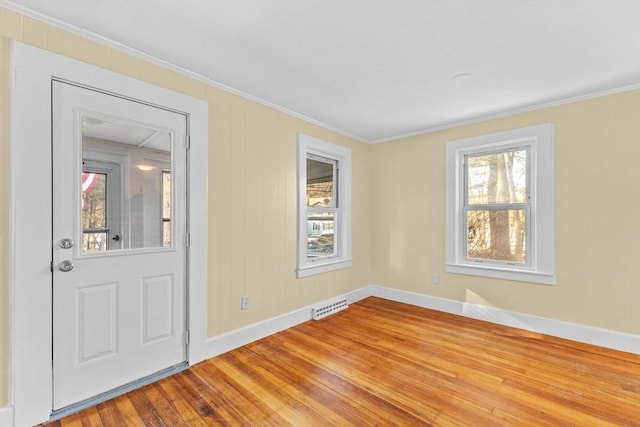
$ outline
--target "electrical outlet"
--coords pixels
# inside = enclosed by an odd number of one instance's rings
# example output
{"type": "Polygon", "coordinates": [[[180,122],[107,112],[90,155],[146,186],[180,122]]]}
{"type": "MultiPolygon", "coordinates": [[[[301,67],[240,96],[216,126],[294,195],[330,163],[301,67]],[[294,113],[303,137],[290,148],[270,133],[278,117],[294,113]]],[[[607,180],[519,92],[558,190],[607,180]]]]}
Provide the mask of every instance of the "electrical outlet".
{"type": "Polygon", "coordinates": [[[433,285],[439,285],[440,283],[440,275],[438,274],[433,274],[432,277],[432,281],[433,285]]]}
{"type": "Polygon", "coordinates": [[[242,296],[241,301],[241,310],[247,310],[249,307],[249,296],[242,296]]]}

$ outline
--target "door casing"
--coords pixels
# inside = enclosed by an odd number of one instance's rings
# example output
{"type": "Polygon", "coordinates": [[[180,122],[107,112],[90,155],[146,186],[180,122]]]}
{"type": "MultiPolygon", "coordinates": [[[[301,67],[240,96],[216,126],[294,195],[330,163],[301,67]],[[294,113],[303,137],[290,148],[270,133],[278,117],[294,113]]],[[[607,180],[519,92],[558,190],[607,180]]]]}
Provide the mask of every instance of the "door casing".
{"type": "Polygon", "coordinates": [[[16,425],[34,425],[48,420],[52,411],[52,379],[51,356],[52,341],[51,314],[52,308],[51,269],[51,81],[55,78],[186,114],[189,118],[190,149],[188,174],[190,251],[187,273],[189,277],[188,300],[188,325],[190,340],[187,357],[190,365],[204,360],[206,339],[207,228],[208,132],[208,106],[206,102],[88,64],[18,42],[12,41],[12,58],[10,162],[10,269],[9,274],[11,301],[10,306],[11,334],[10,391],[16,425]]]}

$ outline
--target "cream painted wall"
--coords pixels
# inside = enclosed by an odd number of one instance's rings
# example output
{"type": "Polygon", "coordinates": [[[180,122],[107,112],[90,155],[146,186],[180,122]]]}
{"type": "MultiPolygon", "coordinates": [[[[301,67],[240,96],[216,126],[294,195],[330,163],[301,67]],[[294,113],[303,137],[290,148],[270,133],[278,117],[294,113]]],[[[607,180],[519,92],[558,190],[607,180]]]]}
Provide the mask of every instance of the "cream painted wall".
{"type": "Polygon", "coordinates": [[[296,309],[312,303],[370,284],[370,227],[369,204],[370,185],[369,158],[370,146],[342,137],[290,116],[210,87],[212,116],[210,127],[212,143],[210,150],[209,248],[209,280],[216,286],[210,286],[208,330],[210,335],[215,335],[296,309]],[[352,148],[353,161],[353,252],[354,264],[353,268],[301,279],[295,279],[297,218],[296,189],[296,140],[299,132],[352,148]],[[239,311],[241,295],[250,295],[250,310],[239,311]]]}
{"type": "Polygon", "coordinates": [[[640,335],[640,261],[640,100],[640,89],[431,133],[373,146],[372,160],[373,228],[373,284],[462,301],[474,302],[509,310],[640,335]],[[551,286],[445,273],[445,147],[447,141],[541,123],[554,122],[556,127],[555,150],[556,197],[557,285],[551,286]],[[437,286],[430,282],[433,273],[441,274],[441,284],[437,286]]]}
{"type": "Polygon", "coordinates": [[[0,261],[0,318],[2,322],[0,329],[0,408],[8,403],[8,294],[7,262],[9,243],[7,237],[9,232],[7,209],[9,205],[8,182],[9,114],[8,110],[9,60],[9,39],[21,41],[207,101],[209,105],[209,198],[208,333],[210,337],[300,308],[326,298],[363,287],[371,282],[370,193],[370,146],[361,143],[185,76],[75,35],[6,9],[0,8],[0,261]],[[353,148],[353,268],[302,279],[295,279],[296,253],[296,146],[298,132],[353,148]],[[250,295],[250,309],[245,311],[240,310],[241,295],[250,295]]]}

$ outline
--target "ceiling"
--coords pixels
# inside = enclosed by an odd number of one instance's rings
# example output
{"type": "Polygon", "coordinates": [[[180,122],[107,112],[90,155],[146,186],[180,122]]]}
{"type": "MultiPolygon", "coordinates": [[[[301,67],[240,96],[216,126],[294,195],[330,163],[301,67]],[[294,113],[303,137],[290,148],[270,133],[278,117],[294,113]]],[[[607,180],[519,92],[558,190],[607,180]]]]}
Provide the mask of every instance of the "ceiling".
{"type": "Polygon", "coordinates": [[[587,1],[405,1],[399,0],[303,1],[257,0],[242,1],[166,0],[19,0],[0,4],[77,32],[170,64],[215,84],[367,142],[376,142],[533,108],[568,99],[640,85],[640,1],[591,0],[587,1]]]}

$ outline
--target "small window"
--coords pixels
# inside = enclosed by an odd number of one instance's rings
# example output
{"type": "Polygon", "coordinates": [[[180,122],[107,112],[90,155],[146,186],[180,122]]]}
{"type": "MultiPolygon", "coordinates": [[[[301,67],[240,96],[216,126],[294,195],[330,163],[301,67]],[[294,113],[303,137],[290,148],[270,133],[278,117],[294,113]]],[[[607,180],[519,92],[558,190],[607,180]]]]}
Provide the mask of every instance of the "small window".
{"type": "Polygon", "coordinates": [[[551,284],[555,283],[554,239],[553,137],[553,124],[546,124],[449,142],[447,146],[447,184],[446,271],[451,272],[551,284]]]}
{"type": "Polygon", "coordinates": [[[349,149],[312,138],[304,135],[299,135],[299,238],[298,261],[298,277],[303,277],[350,266],[351,262],[350,198],[351,162],[349,149]]]}

